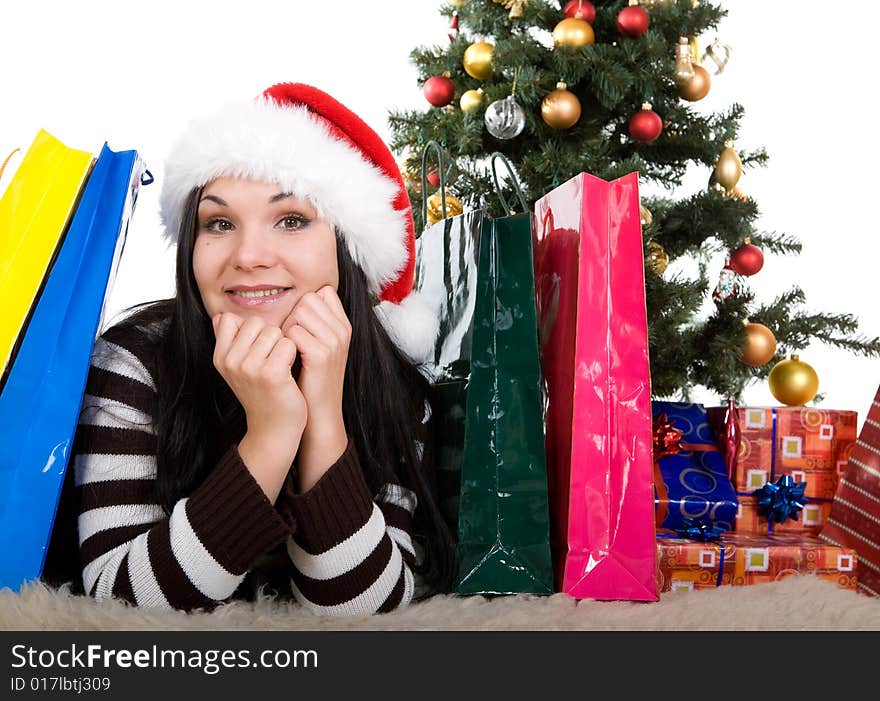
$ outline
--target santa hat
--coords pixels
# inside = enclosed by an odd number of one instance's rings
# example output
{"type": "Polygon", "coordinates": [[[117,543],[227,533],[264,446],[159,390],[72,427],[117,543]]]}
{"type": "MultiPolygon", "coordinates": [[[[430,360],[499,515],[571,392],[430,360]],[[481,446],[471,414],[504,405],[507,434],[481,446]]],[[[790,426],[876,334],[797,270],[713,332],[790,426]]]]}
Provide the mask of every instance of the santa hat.
{"type": "Polygon", "coordinates": [[[375,131],[347,107],[319,89],[304,84],[284,83],[271,86],[257,99],[224,108],[218,115],[191,122],[172,150],[166,166],[159,208],[167,239],[177,241],[184,204],[191,191],[220,176],[234,176],[275,183],[293,195],[310,201],[320,217],[327,220],[342,237],[355,264],[364,272],[371,292],[381,300],[374,310],[394,344],[414,362],[423,362],[432,353],[438,330],[438,316],[413,289],[415,262],[415,239],[411,206],[400,171],[389,149],[375,131]]]}

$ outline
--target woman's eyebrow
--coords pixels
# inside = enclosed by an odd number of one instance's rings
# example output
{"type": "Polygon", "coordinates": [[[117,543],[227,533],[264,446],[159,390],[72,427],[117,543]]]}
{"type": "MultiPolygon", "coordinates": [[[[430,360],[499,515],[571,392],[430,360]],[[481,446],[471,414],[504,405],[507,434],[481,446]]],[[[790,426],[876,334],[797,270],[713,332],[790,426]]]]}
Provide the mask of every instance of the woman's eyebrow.
{"type": "Polygon", "coordinates": [[[290,192],[281,192],[273,196],[269,199],[269,203],[272,204],[284,199],[289,198],[295,196],[290,192]]]}
{"type": "Polygon", "coordinates": [[[229,206],[225,201],[218,197],[213,195],[206,195],[199,201],[201,202],[207,200],[214,202],[222,206],[229,206]]]}

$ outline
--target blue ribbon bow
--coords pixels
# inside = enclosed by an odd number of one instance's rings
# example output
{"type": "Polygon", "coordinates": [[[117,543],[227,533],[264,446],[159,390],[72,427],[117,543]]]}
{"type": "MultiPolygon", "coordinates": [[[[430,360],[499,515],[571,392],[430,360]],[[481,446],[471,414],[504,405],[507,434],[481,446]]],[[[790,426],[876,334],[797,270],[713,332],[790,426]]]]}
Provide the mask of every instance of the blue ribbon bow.
{"type": "Polygon", "coordinates": [[[790,475],[783,475],[775,483],[769,482],[753,493],[758,498],[758,514],[767,518],[769,523],[783,523],[788,519],[797,520],[800,512],[809,500],[804,494],[807,482],[795,482],[790,475]]]}
{"type": "Polygon", "coordinates": [[[717,524],[691,518],[685,518],[681,527],[675,530],[680,537],[701,542],[712,542],[720,540],[727,529],[717,524]]]}

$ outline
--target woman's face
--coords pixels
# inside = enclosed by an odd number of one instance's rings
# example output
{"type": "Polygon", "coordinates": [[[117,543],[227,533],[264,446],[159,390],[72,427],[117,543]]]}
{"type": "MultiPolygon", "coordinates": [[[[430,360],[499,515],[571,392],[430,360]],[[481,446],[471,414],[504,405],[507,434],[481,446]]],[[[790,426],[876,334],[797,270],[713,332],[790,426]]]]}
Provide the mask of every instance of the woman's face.
{"type": "Polygon", "coordinates": [[[338,289],[338,274],[335,233],[327,221],[317,218],[313,205],[284,192],[278,185],[233,177],[220,177],[205,185],[198,205],[197,228],[192,264],[195,278],[206,312],[212,317],[221,312],[232,312],[244,317],[259,316],[280,328],[303,294],[316,291],[326,284],[338,289]]]}

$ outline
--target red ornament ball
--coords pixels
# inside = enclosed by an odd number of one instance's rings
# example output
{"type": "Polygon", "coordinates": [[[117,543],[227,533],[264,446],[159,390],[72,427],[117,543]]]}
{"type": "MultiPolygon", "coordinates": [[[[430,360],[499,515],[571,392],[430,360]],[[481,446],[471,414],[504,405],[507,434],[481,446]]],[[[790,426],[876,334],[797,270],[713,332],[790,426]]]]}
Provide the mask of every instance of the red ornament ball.
{"type": "Polygon", "coordinates": [[[632,116],[629,123],[629,131],[631,136],[639,142],[650,143],[654,141],[661,135],[663,128],[663,122],[659,115],[650,108],[645,108],[632,116]]]}
{"type": "Polygon", "coordinates": [[[594,5],[587,0],[570,0],[565,6],[563,11],[566,18],[577,18],[582,19],[590,24],[594,22],[596,15],[596,10],[594,5]]]}
{"type": "Polygon", "coordinates": [[[455,92],[455,88],[454,84],[450,78],[445,76],[433,76],[424,83],[423,89],[424,95],[430,104],[437,107],[442,107],[449,104],[453,100],[455,92]]]}
{"type": "Polygon", "coordinates": [[[750,243],[746,243],[734,251],[730,258],[730,266],[739,274],[745,276],[750,276],[757,273],[762,269],[764,262],[764,257],[761,249],[750,243]]]}
{"type": "Polygon", "coordinates": [[[434,187],[440,187],[440,181],[439,174],[437,170],[432,170],[427,174],[426,178],[429,184],[430,184],[434,187]]]}
{"type": "Polygon", "coordinates": [[[617,18],[617,26],[621,35],[634,38],[644,35],[647,31],[650,25],[650,18],[647,12],[643,7],[636,5],[632,5],[622,9],[617,18]]]}

